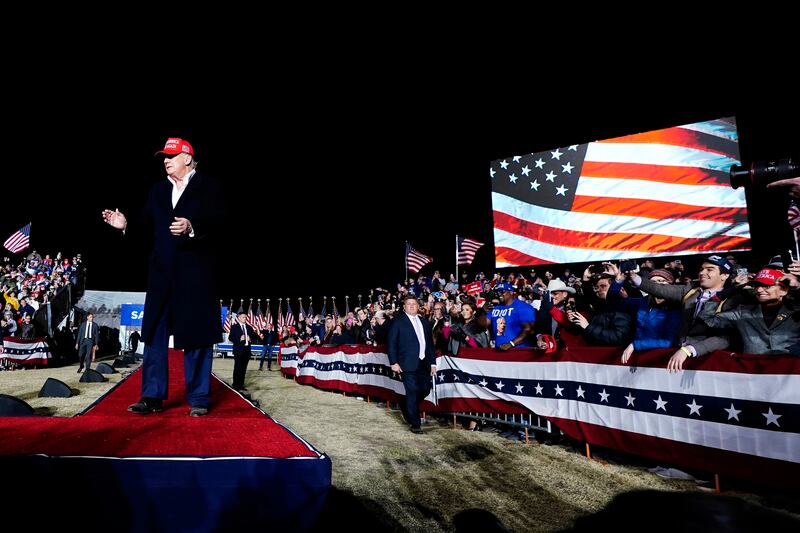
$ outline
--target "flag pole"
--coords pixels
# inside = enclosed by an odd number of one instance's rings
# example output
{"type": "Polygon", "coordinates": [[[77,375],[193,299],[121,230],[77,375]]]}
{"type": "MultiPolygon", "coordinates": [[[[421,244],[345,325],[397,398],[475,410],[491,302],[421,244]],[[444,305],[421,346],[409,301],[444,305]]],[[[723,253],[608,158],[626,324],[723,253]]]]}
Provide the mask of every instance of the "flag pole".
{"type": "MultiPolygon", "coordinates": [[[[794,238],[795,246],[795,250],[796,254],[794,260],[796,261],[800,261],[800,246],[798,246],[798,238],[797,231],[793,229],[792,231],[794,238]]],[[[788,271],[788,266],[786,268],[788,271]]]]}
{"type": "Polygon", "coordinates": [[[460,283],[459,270],[458,249],[458,236],[456,233],[456,249],[455,253],[456,267],[456,284],[460,283]]]}
{"type": "Polygon", "coordinates": [[[405,251],[405,276],[403,280],[403,281],[404,286],[407,282],[408,278],[408,260],[409,244],[407,240],[405,243],[406,244],[405,251]]]}

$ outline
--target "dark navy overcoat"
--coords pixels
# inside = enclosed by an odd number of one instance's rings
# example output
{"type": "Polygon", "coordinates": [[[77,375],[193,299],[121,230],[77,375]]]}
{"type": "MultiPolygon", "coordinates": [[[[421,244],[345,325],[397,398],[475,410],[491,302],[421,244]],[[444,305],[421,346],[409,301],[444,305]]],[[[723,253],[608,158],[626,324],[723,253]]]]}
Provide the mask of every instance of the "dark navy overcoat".
{"type": "Polygon", "coordinates": [[[155,322],[161,315],[167,301],[171,304],[171,322],[171,332],[174,336],[174,347],[180,349],[193,349],[207,347],[221,340],[220,304],[217,287],[217,256],[220,239],[225,222],[225,205],[222,187],[218,182],[197,172],[189,182],[174,209],[172,205],[172,183],[165,179],[154,185],[150,192],[143,216],[143,222],[153,234],[153,246],[149,261],[149,273],[142,329],[143,342],[150,343],[155,329],[155,322]],[[195,235],[191,237],[187,235],[175,236],[170,233],[169,227],[175,217],[185,217],[191,222],[195,235]]]}

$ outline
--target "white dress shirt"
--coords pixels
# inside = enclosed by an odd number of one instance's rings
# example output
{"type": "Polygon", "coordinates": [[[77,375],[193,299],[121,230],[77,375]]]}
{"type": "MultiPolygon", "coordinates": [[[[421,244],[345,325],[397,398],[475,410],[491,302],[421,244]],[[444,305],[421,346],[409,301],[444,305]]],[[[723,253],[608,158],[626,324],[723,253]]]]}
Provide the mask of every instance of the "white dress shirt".
{"type": "Polygon", "coordinates": [[[184,184],[183,188],[178,189],[177,181],[172,178],[168,176],[168,180],[172,183],[173,187],[172,192],[172,204],[174,209],[183,193],[186,189],[191,179],[196,172],[195,170],[191,170],[184,178],[184,184]]]}
{"type": "Polygon", "coordinates": [[[245,336],[245,340],[244,342],[245,346],[251,345],[250,344],[250,340],[249,336],[247,332],[247,325],[246,323],[242,324],[240,321],[240,326],[242,329],[243,335],[245,336]]]}
{"type": "Polygon", "coordinates": [[[419,359],[424,360],[425,358],[425,353],[426,345],[424,331],[422,324],[418,315],[410,316],[412,315],[407,315],[413,326],[419,342],[420,348],[419,359]]]}

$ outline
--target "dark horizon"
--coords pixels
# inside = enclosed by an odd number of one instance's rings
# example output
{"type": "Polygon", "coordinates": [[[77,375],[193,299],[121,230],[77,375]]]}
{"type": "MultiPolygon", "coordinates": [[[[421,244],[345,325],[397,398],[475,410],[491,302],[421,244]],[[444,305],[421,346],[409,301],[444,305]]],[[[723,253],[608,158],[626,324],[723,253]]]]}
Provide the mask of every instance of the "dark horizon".
{"type": "MultiPolygon", "coordinates": [[[[31,245],[41,253],[82,253],[88,271],[88,289],[145,291],[147,252],[139,242],[126,242],[100,221],[102,208],[118,208],[131,218],[143,205],[150,186],[164,177],[162,162],[152,156],[170,135],[184,137],[194,145],[200,171],[224,182],[233,203],[230,236],[221,253],[225,273],[220,295],[226,303],[231,299],[304,297],[313,295],[317,312],[323,295],[335,295],[342,311],[345,293],[353,299],[375,286],[394,286],[404,275],[404,241],[435,259],[422,274],[440,270],[444,276],[455,270],[455,234],[488,243],[478,253],[469,273],[494,271],[489,165],[492,160],[568,145],[727,116],[737,117],[743,161],[796,156],[800,142],[795,126],[800,115],[795,108],[754,111],[717,110],[703,111],[567,111],[562,115],[519,117],[519,110],[488,105],[467,115],[456,109],[436,110],[428,106],[407,114],[397,111],[374,115],[367,109],[353,111],[307,110],[302,116],[268,120],[257,113],[247,119],[237,113],[222,119],[201,113],[192,120],[138,117],[133,113],[106,114],[101,110],[58,110],[44,139],[36,127],[24,125],[6,150],[15,156],[6,169],[23,196],[7,204],[0,228],[0,239],[32,221],[31,245]],[[36,165],[47,154],[46,164],[36,165]]],[[[758,191],[747,195],[756,261],[763,259],[789,239],[784,192],[758,191]]]]}

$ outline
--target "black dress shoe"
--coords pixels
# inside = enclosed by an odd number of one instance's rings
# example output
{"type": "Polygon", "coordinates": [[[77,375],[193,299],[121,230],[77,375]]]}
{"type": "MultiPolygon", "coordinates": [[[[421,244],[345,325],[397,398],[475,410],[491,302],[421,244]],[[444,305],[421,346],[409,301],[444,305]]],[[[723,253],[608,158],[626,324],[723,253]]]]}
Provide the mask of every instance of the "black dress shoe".
{"type": "Polygon", "coordinates": [[[77,373],[79,373],[83,370],[83,366],[81,365],[77,371],[77,373]]]}
{"type": "Polygon", "coordinates": [[[148,414],[152,412],[161,412],[163,409],[162,404],[162,400],[150,398],[143,398],[131,405],[126,409],[129,411],[138,414],[148,414]]]}
{"type": "Polygon", "coordinates": [[[417,434],[423,434],[423,429],[422,431],[421,427],[413,427],[413,425],[410,429],[411,432],[417,434]]]}

